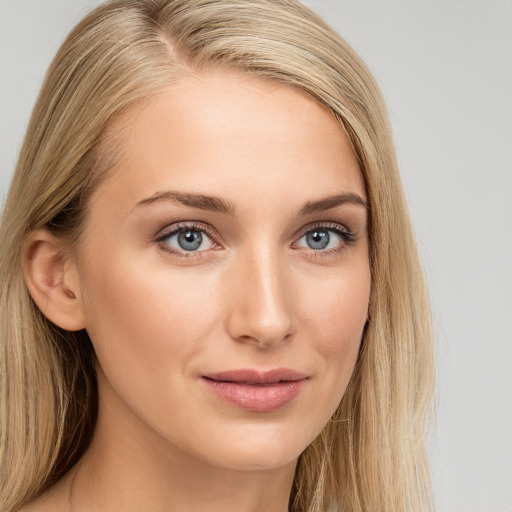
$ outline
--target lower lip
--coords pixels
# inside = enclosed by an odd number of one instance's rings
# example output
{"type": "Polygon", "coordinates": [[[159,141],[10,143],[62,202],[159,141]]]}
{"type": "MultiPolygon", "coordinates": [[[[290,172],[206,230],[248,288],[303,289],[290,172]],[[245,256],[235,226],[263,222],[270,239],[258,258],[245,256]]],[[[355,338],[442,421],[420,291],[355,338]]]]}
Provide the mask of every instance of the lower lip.
{"type": "Polygon", "coordinates": [[[252,385],[234,382],[218,381],[205,378],[203,379],[212,390],[223,399],[234,405],[246,410],[254,412],[269,412],[277,410],[285,406],[297,397],[306,379],[294,381],[285,381],[273,384],[257,385],[252,385]]]}

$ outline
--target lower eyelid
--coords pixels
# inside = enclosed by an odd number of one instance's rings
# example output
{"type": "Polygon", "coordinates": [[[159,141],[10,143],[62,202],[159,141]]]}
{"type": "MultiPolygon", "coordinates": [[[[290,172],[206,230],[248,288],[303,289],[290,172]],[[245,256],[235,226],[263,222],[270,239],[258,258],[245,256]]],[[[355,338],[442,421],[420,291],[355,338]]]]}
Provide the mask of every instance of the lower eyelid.
{"type": "MultiPolygon", "coordinates": [[[[162,250],[172,255],[184,258],[197,258],[206,257],[213,250],[223,248],[216,242],[216,238],[205,226],[192,223],[178,223],[159,232],[154,239],[158,244],[162,250]],[[210,240],[211,246],[206,249],[189,251],[175,247],[164,241],[182,231],[187,229],[201,232],[205,236],[210,240]]],[[[317,258],[324,256],[334,255],[340,252],[348,245],[355,243],[359,238],[357,234],[338,224],[334,225],[319,224],[310,226],[300,235],[292,245],[292,248],[299,249],[304,249],[308,252],[313,254],[317,258]],[[315,249],[302,245],[298,247],[297,242],[315,229],[328,231],[338,238],[339,243],[336,248],[315,249]]]]}
{"type": "Polygon", "coordinates": [[[198,251],[184,251],[176,250],[167,244],[163,243],[159,243],[161,250],[162,250],[169,254],[183,258],[201,258],[205,256],[205,253],[209,252],[208,250],[198,251]]]}

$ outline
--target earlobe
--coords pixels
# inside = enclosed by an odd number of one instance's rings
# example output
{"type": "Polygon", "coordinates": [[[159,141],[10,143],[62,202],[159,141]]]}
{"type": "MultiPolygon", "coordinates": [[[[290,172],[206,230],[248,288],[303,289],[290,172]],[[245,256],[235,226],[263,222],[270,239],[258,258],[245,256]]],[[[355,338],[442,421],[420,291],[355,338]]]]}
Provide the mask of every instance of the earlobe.
{"type": "Polygon", "coordinates": [[[85,328],[85,320],[80,295],[78,274],[72,255],[64,250],[64,244],[47,230],[42,229],[32,233],[27,242],[24,252],[24,274],[28,291],[42,313],[52,322],[62,329],[73,331],[85,328]]]}

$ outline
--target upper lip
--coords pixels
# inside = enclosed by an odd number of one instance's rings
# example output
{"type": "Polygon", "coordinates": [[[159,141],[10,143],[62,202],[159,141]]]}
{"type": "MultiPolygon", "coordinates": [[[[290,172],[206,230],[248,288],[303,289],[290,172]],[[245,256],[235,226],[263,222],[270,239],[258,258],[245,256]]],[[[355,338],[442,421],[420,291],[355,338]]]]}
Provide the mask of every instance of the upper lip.
{"type": "Polygon", "coordinates": [[[286,382],[304,380],[309,377],[305,374],[294,370],[282,368],[268,370],[244,369],[230,370],[203,375],[203,377],[212,380],[222,382],[228,382],[248,384],[270,384],[282,382],[286,382]]]}

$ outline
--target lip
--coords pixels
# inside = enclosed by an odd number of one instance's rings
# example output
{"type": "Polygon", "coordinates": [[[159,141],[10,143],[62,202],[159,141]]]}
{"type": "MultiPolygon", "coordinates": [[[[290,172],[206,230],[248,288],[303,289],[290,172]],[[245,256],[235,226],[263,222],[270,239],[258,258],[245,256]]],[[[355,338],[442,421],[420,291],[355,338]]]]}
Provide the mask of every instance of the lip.
{"type": "Polygon", "coordinates": [[[277,410],[285,406],[298,396],[304,383],[308,380],[308,375],[289,369],[279,368],[265,371],[250,369],[244,369],[221,372],[204,375],[202,379],[214,393],[233,405],[252,412],[269,412],[277,410]]]}

